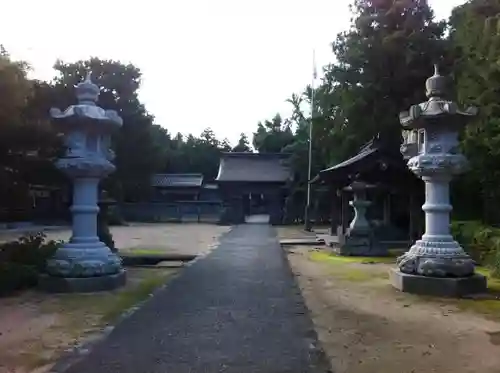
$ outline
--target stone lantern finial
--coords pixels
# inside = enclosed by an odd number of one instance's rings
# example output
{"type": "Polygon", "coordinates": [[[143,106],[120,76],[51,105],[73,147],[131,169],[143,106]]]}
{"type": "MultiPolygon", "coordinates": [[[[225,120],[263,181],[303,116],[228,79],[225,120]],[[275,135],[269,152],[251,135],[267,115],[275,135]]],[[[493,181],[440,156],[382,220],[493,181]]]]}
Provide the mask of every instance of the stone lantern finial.
{"type": "Polygon", "coordinates": [[[91,80],[91,71],[89,71],[86,76],[85,80],[76,86],[76,96],[79,104],[95,105],[98,99],[100,92],[100,90],[98,86],[94,84],[91,80]]]}
{"type": "Polygon", "coordinates": [[[436,62],[434,65],[434,75],[426,80],[426,94],[429,99],[435,98],[445,98],[447,91],[447,80],[445,76],[440,75],[439,66],[436,62]]]}

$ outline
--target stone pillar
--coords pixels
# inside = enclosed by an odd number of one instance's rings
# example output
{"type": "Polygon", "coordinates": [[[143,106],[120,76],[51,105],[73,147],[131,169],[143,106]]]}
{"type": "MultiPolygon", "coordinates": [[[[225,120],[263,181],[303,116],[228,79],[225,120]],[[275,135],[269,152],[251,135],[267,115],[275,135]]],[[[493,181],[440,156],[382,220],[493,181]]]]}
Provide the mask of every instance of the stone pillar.
{"type": "Polygon", "coordinates": [[[97,215],[99,211],[98,203],[98,191],[99,179],[90,177],[74,177],[73,182],[74,187],[73,192],[73,203],[70,209],[72,216],[72,243],[98,243],[97,228],[97,215]]]}
{"type": "Polygon", "coordinates": [[[353,232],[357,232],[362,233],[369,232],[371,228],[369,223],[366,217],[366,212],[368,208],[372,203],[366,199],[366,194],[365,190],[352,188],[353,192],[353,200],[349,202],[349,205],[353,207],[355,215],[349,226],[349,233],[353,232]]]}
{"type": "Polygon", "coordinates": [[[449,194],[449,184],[453,176],[464,171],[468,163],[463,155],[459,153],[458,142],[459,129],[466,124],[466,121],[477,113],[477,109],[473,108],[461,111],[456,103],[445,99],[447,82],[439,73],[436,67],[434,76],[428,79],[426,84],[428,101],[411,107],[409,111],[400,115],[401,123],[406,130],[403,137],[405,140],[401,150],[408,162],[408,168],[425,182],[425,202],[422,208],[425,213],[425,232],[419,241],[418,239],[410,250],[398,259],[398,269],[390,272],[394,286],[403,291],[415,293],[445,296],[460,296],[484,291],[486,287],[485,277],[474,274],[474,262],[454,239],[450,233],[450,213],[452,209],[449,194]]]}
{"type": "Polygon", "coordinates": [[[111,132],[122,124],[121,118],[113,111],[102,109],[96,105],[100,89],[90,81],[90,73],[85,80],[76,87],[77,104],[71,106],[62,112],[58,109],[51,109],[54,125],[64,134],[67,150],[67,154],[56,162],[56,166],[73,181],[73,202],[70,210],[72,214],[72,235],[69,242],[59,248],[47,264],[47,273],[40,277],[40,286],[48,291],[67,292],[89,292],[112,289],[125,284],[125,272],[122,267],[120,258],[109,249],[98,237],[97,216],[99,211],[98,202],[98,186],[100,180],[116,169],[111,162],[115,155],[109,148],[111,132]]]}

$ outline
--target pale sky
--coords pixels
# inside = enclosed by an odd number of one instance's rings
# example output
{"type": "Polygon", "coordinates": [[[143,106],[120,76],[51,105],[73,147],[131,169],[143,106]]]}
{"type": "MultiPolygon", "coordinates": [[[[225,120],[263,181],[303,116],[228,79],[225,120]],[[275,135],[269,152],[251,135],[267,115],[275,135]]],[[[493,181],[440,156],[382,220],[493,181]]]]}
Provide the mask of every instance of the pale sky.
{"type": "MultiPolygon", "coordinates": [[[[294,93],[299,93],[311,82],[312,68],[312,50],[316,49],[316,60],[319,74],[322,66],[333,60],[330,44],[340,32],[349,26],[348,0],[143,0],[139,1],[95,0],[78,1],[70,0],[17,0],[2,5],[3,16],[0,25],[0,41],[15,59],[23,59],[32,65],[34,78],[49,79],[54,76],[53,65],[57,57],[69,62],[94,56],[133,63],[143,71],[143,82],[139,97],[154,116],[157,122],[173,133],[181,132],[199,135],[204,128],[211,127],[220,138],[227,137],[232,143],[236,142],[241,131],[251,135],[258,121],[270,118],[278,111],[284,116],[290,115],[290,105],[284,101],[294,93]]],[[[464,3],[464,0],[429,0],[439,18],[447,18],[454,6],[464,3]]]]}

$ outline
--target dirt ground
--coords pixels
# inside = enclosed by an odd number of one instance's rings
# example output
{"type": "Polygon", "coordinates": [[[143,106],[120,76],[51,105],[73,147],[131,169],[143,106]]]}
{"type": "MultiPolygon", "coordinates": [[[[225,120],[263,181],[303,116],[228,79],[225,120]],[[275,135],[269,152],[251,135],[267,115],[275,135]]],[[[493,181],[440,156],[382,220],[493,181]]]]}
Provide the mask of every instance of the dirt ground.
{"type": "MultiPolygon", "coordinates": [[[[146,298],[157,287],[165,283],[178,269],[166,268],[127,268],[127,286],[117,291],[91,294],[45,294],[34,291],[27,291],[12,297],[0,298],[0,373],[46,373],[61,354],[81,344],[81,342],[93,338],[108,325],[113,325],[123,312],[146,298]]],[[[215,247],[221,234],[230,228],[200,224],[145,224],[131,227],[113,227],[112,231],[117,247],[127,250],[153,250],[171,253],[202,254],[215,247]]],[[[68,239],[70,234],[68,230],[48,233],[49,239],[68,239]]]]}
{"type": "Polygon", "coordinates": [[[457,373],[500,373],[500,327],[498,307],[487,317],[469,310],[459,300],[429,299],[398,292],[389,284],[387,271],[394,264],[382,263],[358,263],[347,260],[330,259],[329,252],[302,246],[287,249],[290,263],[311,314],[321,343],[332,364],[333,371],[337,373],[418,373],[422,372],[457,373]]]}
{"type": "MultiPolygon", "coordinates": [[[[124,251],[143,250],[152,250],[175,254],[202,254],[207,252],[216,246],[219,236],[228,231],[230,227],[211,224],[186,223],[178,224],[156,224],[138,223],[127,226],[116,226],[110,227],[111,232],[117,248],[124,251]]],[[[55,231],[46,231],[47,238],[57,240],[68,240],[71,235],[71,231],[67,229],[55,231]]],[[[21,237],[22,233],[5,232],[0,232],[0,242],[3,242],[21,237]]]]}

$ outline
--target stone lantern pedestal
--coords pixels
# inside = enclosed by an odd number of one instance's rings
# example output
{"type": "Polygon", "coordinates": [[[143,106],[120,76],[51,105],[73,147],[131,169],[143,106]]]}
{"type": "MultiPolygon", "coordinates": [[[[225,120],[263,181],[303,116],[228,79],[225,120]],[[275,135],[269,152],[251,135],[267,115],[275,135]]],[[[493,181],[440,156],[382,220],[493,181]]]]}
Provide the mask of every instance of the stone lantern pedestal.
{"type": "Polygon", "coordinates": [[[353,207],[355,215],[349,226],[348,230],[339,246],[335,250],[339,255],[352,256],[383,256],[387,255],[387,251],[378,245],[374,237],[372,228],[366,217],[367,209],[371,206],[372,202],[367,199],[367,190],[375,188],[375,186],[362,181],[356,180],[343,190],[353,192],[353,200],[348,203],[353,207]]]}
{"type": "Polygon", "coordinates": [[[467,160],[459,151],[458,132],[478,110],[474,108],[460,110],[457,104],[445,99],[447,83],[445,78],[440,76],[437,67],[434,76],[428,79],[426,84],[428,101],[411,107],[408,112],[401,113],[400,118],[404,129],[404,141],[401,150],[408,163],[408,168],[425,182],[425,202],[422,208],[425,213],[425,232],[421,239],[416,241],[409,251],[397,259],[398,268],[390,271],[392,282],[395,287],[406,292],[443,296],[459,296],[486,291],[486,280],[484,276],[475,273],[474,262],[464,251],[459,243],[455,241],[450,232],[450,213],[452,209],[449,194],[449,184],[453,176],[464,171],[467,166],[467,160]]]}
{"type": "Polygon", "coordinates": [[[100,180],[115,170],[111,160],[115,157],[110,147],[110,133],[123,123],[115,111],[105,110],[96,105],[100,90],[91,82],[89,74],[84,82],[77,85],[76,92],[78,103],[69,107],[63,113],[58,109],[51,109],[51,115],[57,128],[65,135],[66,155],[55,163],[73,182],[73,202],[70,210],[72,214],[72,234],[70,241],[57,250],[54,256],[47,263],[47,273],[40,277],[40,286],[45,290],[59,292],[90,292],[114,289],[124,284],[126,277],[119,257],[115,254],[98,238],[97,215],[99,211],[98,202],[98,187],[100,180]]]}

